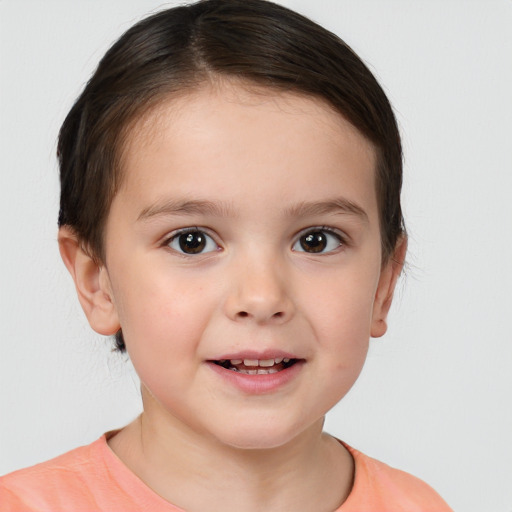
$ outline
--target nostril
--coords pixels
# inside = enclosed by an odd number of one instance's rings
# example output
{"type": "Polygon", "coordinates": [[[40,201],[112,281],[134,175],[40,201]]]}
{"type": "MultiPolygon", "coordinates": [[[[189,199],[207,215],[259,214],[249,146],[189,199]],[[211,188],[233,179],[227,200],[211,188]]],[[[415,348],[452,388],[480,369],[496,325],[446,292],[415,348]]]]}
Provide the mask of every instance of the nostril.
{"type": "MultiPolygon", "coordinates": [[[[251,314],[246,311],[239,311],[236,316],[239,318],[247,318],[251,316],[251,314]]],[[[285,318],[285,313],[281,311],[280,311],[271,315],[271,318],[276,319],[282,319],[284,316],[285,318]]]]}

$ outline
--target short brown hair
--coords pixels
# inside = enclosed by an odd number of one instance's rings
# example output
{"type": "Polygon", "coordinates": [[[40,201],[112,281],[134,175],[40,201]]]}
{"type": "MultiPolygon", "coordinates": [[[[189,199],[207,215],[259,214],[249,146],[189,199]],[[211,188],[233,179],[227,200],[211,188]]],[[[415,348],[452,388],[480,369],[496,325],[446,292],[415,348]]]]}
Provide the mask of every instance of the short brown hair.
{"type": "MultiPolygon", "coordinates": [[[[379,210],[383,261],[391,255],[404,228],[400,199],[402,180],[402,152],[399,131],[390,103],[374,76],[349,46],[338,37],[310,20],[290,10],[266,0],[204,0],[193,4],[164,10],[141,21],[128,30],[107,52],[66,118],[60,130],[57,154],[59,159],[61,187],[59,226],[68,225],[97,261],[104,261],[103,231],[111,203],[122,179],[119,162],[122,147],[129,127],[155,104],[173,94],[181,94],[211,80],[212,76],[230,77],[276,90],[297,92],[323,99],[359,130],[374,145],[377,157],[376,188],[379,210]]],[[[123,347],[122,336],[117,336],[118,347],[123,347]]]]}

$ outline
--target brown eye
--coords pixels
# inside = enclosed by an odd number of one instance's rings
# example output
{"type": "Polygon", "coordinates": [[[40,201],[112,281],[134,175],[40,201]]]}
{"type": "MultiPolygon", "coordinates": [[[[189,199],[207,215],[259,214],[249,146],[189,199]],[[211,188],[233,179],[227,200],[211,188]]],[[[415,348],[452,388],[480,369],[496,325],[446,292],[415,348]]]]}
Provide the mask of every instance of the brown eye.
{"type": "Polygon", "coordinates": [[[307,252],[317,253],[321,252],[325,249],[327,245],[327,241],[326,237],[324,233],[319,231],[320,232],[312,232],[308,234],[301,237],[300,240],[301,247],[307,252]]]}
{"type": "Polygon", "coordinates": [[[177,234],[169,241],[168,246],[178,252],[189,255],[193,255],[213,251],[219,247],[210,236],[199,230],[194,230],[192,231],[187,231],[177,234]]]}
{"type": "Polygon", "coordinates": [[[205,248],[206,242],[204,235],[200,232],[191,232],[179,236],[179,245],[183,252],[191,254],[195,254],[199,253],[205,248]]]}
{"type": "Polygon", "coordinates": [[[325,229],[316,229],[308,232],[301,236],[293,246],[293,250],[301,252],[313,253],[325,253],[333,251],[342,245],[342,241],[341,237],[335,233],[325,229]]]}

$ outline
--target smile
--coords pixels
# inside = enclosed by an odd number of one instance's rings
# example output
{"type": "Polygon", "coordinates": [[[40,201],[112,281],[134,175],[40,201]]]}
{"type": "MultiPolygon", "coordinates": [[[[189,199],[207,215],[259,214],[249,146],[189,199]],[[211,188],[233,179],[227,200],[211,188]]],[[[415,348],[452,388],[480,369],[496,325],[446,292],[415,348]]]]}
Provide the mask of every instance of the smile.
{"type": "Polygon", "coordinates": [[[277,357],[273,359],[224,359],[212,362],[226,369],[248,375],[264,375],[277,373],[290,367],[297,363],[297,359],[277,357]]]}

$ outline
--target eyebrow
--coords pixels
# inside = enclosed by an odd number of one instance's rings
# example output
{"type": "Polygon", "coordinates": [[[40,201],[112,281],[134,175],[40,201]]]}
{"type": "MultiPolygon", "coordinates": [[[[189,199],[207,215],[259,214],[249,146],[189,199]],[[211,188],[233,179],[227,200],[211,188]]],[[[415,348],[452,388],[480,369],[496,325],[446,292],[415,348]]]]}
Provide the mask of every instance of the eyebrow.
{"type": "Polygon", "coordinates": [[[184,215],[207,215],[221,217],[227,216],[234,213],[230,205],[226,203],[219,203],[206,200],[188,200],[169,200],[144,208],[138,216],[138,221],[144,221],[157,216],[184,215]]]}
{"type": "Polygon", "coordinates": [[[291,217],[303,217],[330,214],[346,214],[353,215],[360,218],[363,222],[368,222],[369,218],[367,213],[362,207],[352,201],[342,197],[341,197],[319,202],[302,202],[286,210],[287,215],[291,217]]]}
{"type": "MultiPolygon", "coordinates": [[[[206,200],[167,200],[145,208],[141,212],[136,221],[146,221],[152,218],[161,216],[184,215],[206,215],[218,217],[236,216],[236,213],[229,203],[219,202],[214,202],[206,200]]],[[[342,197],[332,199],[324,201],[301,202],[286,209],[285,214],[287,217],[296,218],[319,215],[334,214],[346,214],[358,217],[365,222],[369,221],[368,216],[364,209],[354,202],[342,197]]]]}

